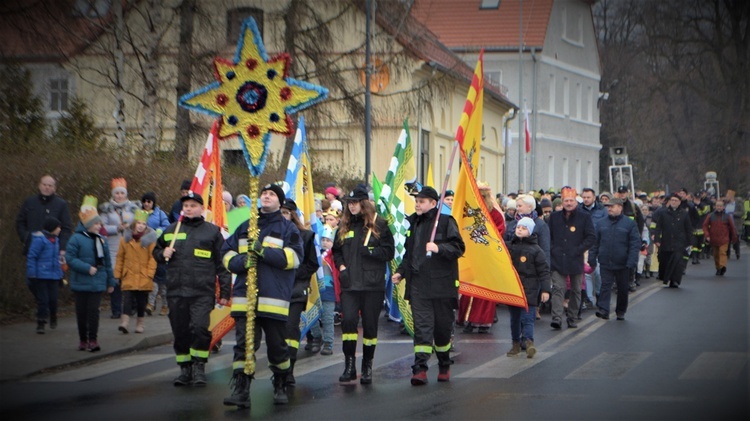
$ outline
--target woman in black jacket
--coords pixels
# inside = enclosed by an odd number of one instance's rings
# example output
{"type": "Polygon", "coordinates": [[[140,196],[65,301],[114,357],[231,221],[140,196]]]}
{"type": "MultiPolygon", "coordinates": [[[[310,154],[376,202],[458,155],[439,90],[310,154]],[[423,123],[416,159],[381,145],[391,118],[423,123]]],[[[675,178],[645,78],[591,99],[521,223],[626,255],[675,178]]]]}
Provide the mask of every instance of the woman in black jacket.
{"type": "Polygon", "coordinates": [[[286,340],[290,354],[290,369],[286,378],[286,386],[295,386],[296,382],[293,373],[301,337],[300,320],[302,312],[306,309],[310,286],[311,278],[320,266],[315,247],[315,233],[305,227],[298,217],[297,212],[298,207],[294,201],[286,198],[281,208],[282,216],[296,225],[302,237],[304,257],[296,271],[289,311],[289,317],[287,321],[287,333],[286,340]]]}
{"type": "Polygon", "coordinates": [[[372,362],[377,342],[378,321],[384,298],[386,265],[394,257],[395,249],[394,240],[386,221],[376,215],[375,207],[369,199],[367,190],[362,186],[357,186],[346,199],[346,205],[333,249],[334,261],[340,272],[341,300],[343,315],[342,330],[343,352],[345,356],[345,369],[338,381],[348,382],[356,379],[355,357],[359,316],[361,313],[363,332],[363,352],[361,384],[370,384],[372,380],[372,362]]]}

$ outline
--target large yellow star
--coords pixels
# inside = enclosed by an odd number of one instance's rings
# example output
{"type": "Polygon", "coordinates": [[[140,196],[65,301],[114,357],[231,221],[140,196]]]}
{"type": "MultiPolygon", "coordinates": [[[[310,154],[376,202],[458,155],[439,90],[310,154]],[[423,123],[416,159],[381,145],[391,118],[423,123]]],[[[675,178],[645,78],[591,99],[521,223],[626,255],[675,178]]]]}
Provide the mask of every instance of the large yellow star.
{"type": "Polygon", "coordinates": [[[241,136],[246,161],[253,176],[261,175],[265,164],[271,132],[287,135],[293,134],[293,122],[289,115],[308,107],[326,98],[328,93],[327,88],[288,77],[290,59],[285,52],[269,60],[255,22],[251,17],[243,23],[242,31],[233,62],[218,57],[214,60],[215,76],[217,81],[180,98],[179,104],[183,107],[221,118],[220,138],[236,135],[241,136]]]}

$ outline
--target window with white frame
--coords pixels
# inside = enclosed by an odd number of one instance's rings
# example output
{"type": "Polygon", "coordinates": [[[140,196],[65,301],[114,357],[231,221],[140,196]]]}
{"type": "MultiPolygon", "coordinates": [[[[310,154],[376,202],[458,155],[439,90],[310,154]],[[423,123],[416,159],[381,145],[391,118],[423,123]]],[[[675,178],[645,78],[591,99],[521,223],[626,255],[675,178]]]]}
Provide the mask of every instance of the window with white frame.
{"type": "Polygon", "coordinates": [[[49,110],[55,112],[67,112],[69,104],[69,83],[67,79],[63,78],[54,78],[49,80],[49,110]]]}

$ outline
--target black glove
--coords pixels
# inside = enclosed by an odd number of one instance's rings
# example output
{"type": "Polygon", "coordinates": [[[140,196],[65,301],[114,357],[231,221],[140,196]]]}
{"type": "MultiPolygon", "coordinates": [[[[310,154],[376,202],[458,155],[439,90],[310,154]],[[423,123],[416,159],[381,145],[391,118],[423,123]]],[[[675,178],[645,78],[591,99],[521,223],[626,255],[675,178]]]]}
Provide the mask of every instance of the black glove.
{"type": "Polygon", "coordinates": [[[370,256],[372,255],[372,251],[369,247],[365,246],[360,246],[359,249],[359,254],[362,256],[370,256]]]}
{"type": "Polygon", "coordinates": [[[255,240],[252,245],[250,249],[250,251],[256,255],[257,256],[262,258],[264,253],[264,247],[262,246],[262,242],[259,240],[255,240]]]}

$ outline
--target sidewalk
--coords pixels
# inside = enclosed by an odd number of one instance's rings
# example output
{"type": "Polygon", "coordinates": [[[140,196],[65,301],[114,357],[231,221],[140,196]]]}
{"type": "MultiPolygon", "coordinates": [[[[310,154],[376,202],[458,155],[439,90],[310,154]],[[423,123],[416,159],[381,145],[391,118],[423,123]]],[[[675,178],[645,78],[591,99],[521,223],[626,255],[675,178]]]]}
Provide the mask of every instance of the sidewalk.
{"type": "Polygon", "coordinates": [[[131,318],[130,334],[123,334],[117,330],[120,320],[109,319],[109,310],[101,312],[98,340],[102,350],[97,352],[78,351],[79,340],[76,319],[74,314],[61,317],[58,321],[58,327],[53,330],[47,326],[44,334],[36,334],[36,321],[16,323],[0,327],[0,382],[16,381],[43,372],[71,365],[87,363],[114,355],[127,353],[136,350],[166,344],[172,341],[172,335],[168,317],[164,316],[146,316],[144,334],[134,334],[135,318],[131,318]]]}

